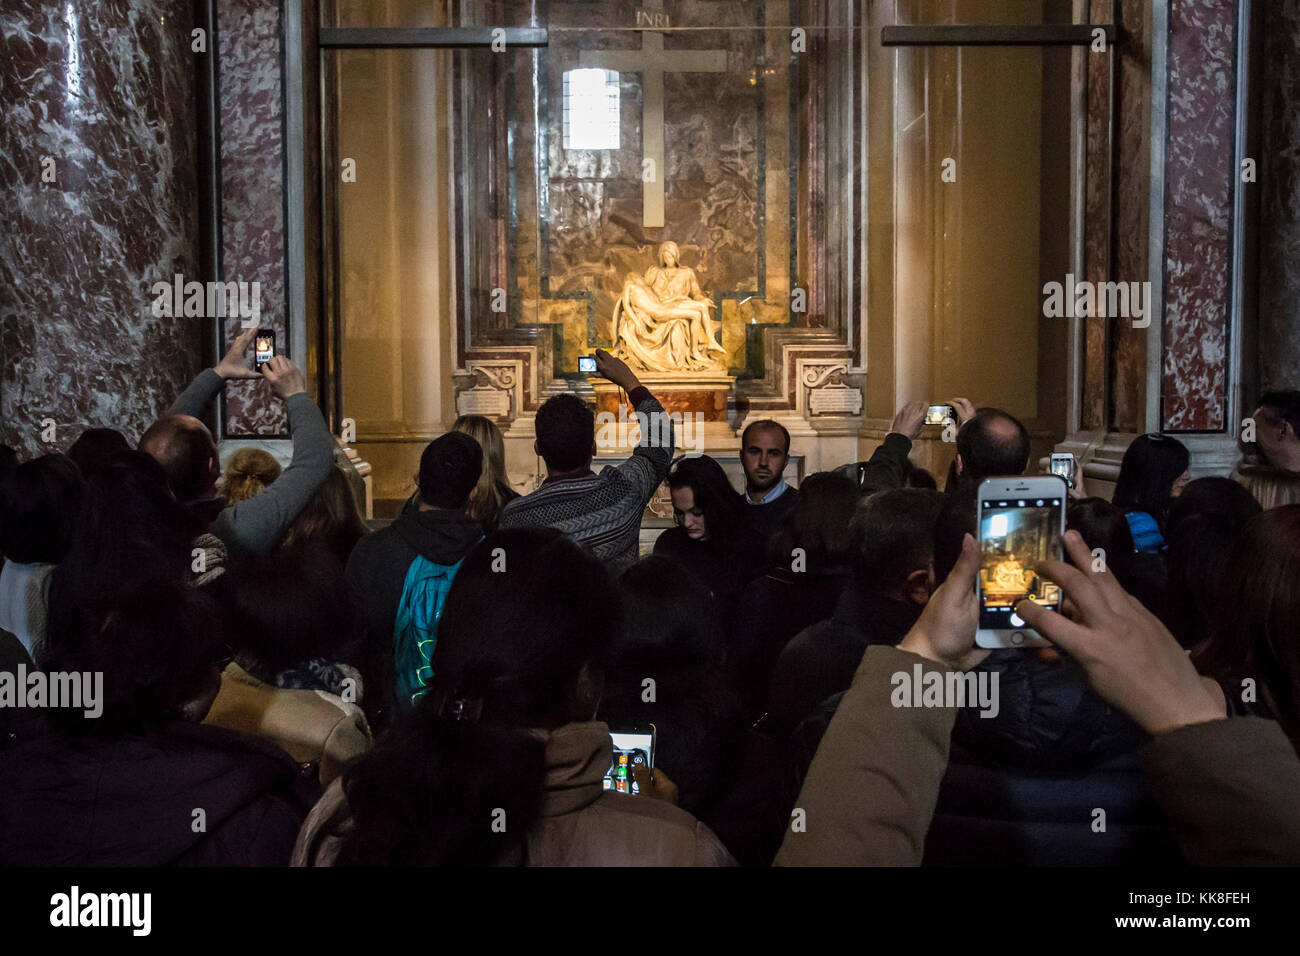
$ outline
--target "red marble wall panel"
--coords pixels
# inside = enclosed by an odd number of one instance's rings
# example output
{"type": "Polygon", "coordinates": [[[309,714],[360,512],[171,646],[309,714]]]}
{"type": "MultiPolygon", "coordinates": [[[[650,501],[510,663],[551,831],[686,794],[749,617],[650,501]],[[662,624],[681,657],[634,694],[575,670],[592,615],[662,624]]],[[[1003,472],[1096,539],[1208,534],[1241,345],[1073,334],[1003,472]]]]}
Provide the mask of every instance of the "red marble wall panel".
{"type": "Polygon", "coordinates": [[[1235,122],[1236,6],[1231,0],[1171,0],[1169,15],[1167,140],[1166,145],[1164,353],[1162,367],[1162,429],[1172,431],[1219,430],[1225,428],[1226,350],[1230,301],[1235,122]]]}
{"type": "MultiPolygon", "coordinates": [[[[217,0],[220,104],[222,266],[225,281],[260,282],[262,327],[276,330],[278,352],[287,352],[289,330],[286,323],[281,62],[281,5],[273,0],[217,0]]],[[[227,384],[225,430],[227,437],[278,435],[287,430],[283,407],[263,381],[246,381],[227,384]]],[[[239,318],[226,321],[225,341],[230,342],[239,331],[239,318]]],[[[303,356],[290,356],[301,364],[303,356]]]]}

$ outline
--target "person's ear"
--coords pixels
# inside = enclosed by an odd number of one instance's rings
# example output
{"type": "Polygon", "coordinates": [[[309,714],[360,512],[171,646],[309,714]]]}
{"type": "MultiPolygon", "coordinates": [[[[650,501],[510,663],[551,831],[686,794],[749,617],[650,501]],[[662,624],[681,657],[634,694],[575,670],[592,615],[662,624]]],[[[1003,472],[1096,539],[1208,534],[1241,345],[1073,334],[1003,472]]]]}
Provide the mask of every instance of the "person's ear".
{"type": "Polygon", "coordinates": [[[597,446],[594,436],[593,438],[591,448],[591,457],[595,458],[598,452],[597,446]]]}
{"type": "Polygon", "coordinates": [[[538,442],[536,438],[533,443],[533,448],[535,455],[540,456],[540,452],[538,442]]]}
{"type": "Polygon", "coordinates": [[[908,574],[904,587],[904,593],[907,600],[920,606],[927,604],[930,597],[933,580],[933,568],[931,566],[925,569],[919,569],[908,574]]]}
{"type": "Polygon", "coordinates": [[[960,476],[963,472],[964,468],[962,459],[960,453],[955,455],[956,474],[960,476]]]}

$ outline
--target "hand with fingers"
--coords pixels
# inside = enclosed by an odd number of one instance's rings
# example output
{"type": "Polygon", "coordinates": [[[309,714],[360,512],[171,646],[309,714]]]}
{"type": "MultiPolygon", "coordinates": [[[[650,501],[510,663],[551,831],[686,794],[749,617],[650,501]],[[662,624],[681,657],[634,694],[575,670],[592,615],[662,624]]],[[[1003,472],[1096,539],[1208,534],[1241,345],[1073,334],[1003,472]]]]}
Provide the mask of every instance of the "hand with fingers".
{"type": "Polygon", "coordinates": [[[274,394],[282,400],[286,400],[293,395],[305,392],[305,376],[286,356],[276,355],[262,366],[262,375],[270,384],[274,394]]]}
{"type": "Polygon", "coordinates": [[[899,648],[963,671],[971,669],[991,653],[988,649],[977,648],[974,643],[978,626],[978,600],[974,586],[980,563],[979,547],[969,533],[963,537],[961,555],[949,576],[930,598],[917,622],[899,644],[899,648]]]}
{"type": "Polygon", "coordinates": [[[891,424],[890,432],[901,434],[912,440],[916,439],[921,433],[924,425],[925,415],[928,406],[924,403],[919,401],[913,401],[905,404],[898,410],[891,424]]]}
{"type": "Polygon", "coordinates": [[[1191,724],[1225,718],[1225,702],[1209,681],[1198,675],[1187,654],[1158,619],[1122,588],[1110,571],[1092,571],[1093,557],[1081,534],[1073,530],[1065,533],[1065,547],[1072,564],[1054,560],[1043,563],[1046,574],[1064,589],[1075,608],[1073,620],[1029,601],[1022,601],[1015,610],[1028,624],[1078,661],[1091,687],[1104,699],[1121,710],[1151,734],[1161,734],[1191,724]]]}
{"type": "Polygon", "coordinates": [[[958,426],[963,425],[975,416],[975,408],[973,404],[969,399],[962,397],[957,397],[950,400],[956,414],[958,426]]]}
{"type": "Polygon", "coordinates": [[[250,328],[241,332],[223,358],[213,369],[219,375],[224,379],[246,379],[261,378],[260,373],[250,368],[247,356],[257,332],[257,328],[250,328]]]}
{"type": "Polygon", "coordinates": [[[679,798],[677,786],[662,769],[652,769],[639,764],[632,767],[632,776],[638,787],[639,794],[662,800],[677,806],[679,798]]]}
{"type": "Polygon", "coordinates": [[[594,353],[598,374],[621,387],[627,392],[631,392],[640,384],[635,374],[626,363],[606,350],[597,348],[594,353]]]}

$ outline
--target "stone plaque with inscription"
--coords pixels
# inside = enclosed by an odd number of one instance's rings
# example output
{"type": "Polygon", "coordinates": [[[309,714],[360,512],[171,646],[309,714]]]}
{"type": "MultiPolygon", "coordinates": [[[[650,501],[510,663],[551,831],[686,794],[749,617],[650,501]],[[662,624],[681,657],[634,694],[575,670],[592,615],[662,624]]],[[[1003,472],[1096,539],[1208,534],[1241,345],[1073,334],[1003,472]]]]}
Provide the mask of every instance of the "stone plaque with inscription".
{"type": "Polygon", "coordinates": [[[477,387],[460,392],[457,397],[456,404],[458,415],[480,415],[488,417],[507,417],[510,410],[510,397],[507,392],[487,387],[477,387]]]}
{"type": "Polygon", "coordinates": [[[832,386],[811,390],[809,401],[810,410],[814,415],[829,414],[845,414],[858,415],[861,411],[863,399],[860,390],[846,386],[832,386]]]}

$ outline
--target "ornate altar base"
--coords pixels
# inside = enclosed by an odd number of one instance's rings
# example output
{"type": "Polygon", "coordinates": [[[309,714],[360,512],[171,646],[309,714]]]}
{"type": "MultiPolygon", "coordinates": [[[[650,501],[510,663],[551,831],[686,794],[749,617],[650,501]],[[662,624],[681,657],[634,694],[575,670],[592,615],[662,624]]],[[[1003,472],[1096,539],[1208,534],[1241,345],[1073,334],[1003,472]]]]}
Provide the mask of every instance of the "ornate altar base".
{"type": "MultiPolygon", "coordinates": [[[[730,423],[729,409],[736,378],[725,373],[693,372],[638,372],[637,376],[673,417],[679,451],[704,452],[722,450],[735,453],[737,446],[736,432],[730,423]]],[[[591,382],[596,402],[598,447],[601,454],[636,445],[638,434],[631,408],[625,404],[625,395],[619,387],[602,378],[593,378],[591,382]],[[616,426],[622,422],[630,422],[631,428],[605,428],[606,440],[602,440],[602,424],[616,426]],[[611,443],[608,438],[618,437],[617,443],[611,443]]]]}

